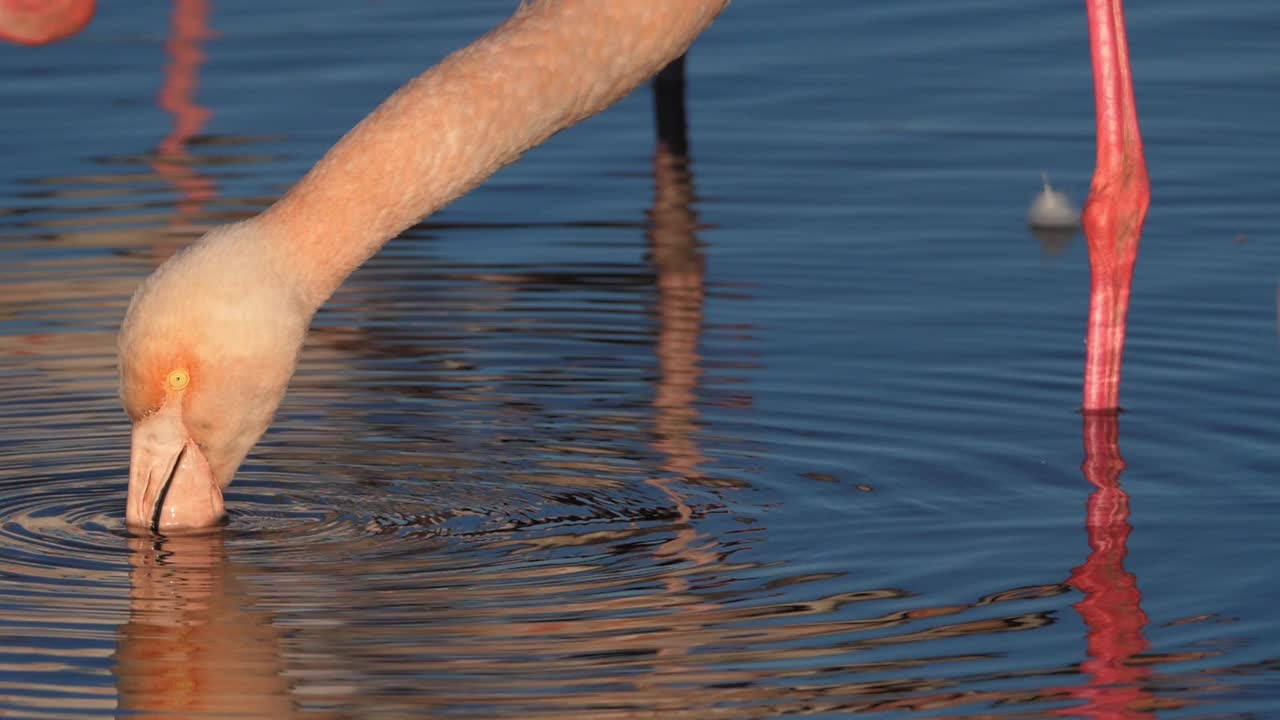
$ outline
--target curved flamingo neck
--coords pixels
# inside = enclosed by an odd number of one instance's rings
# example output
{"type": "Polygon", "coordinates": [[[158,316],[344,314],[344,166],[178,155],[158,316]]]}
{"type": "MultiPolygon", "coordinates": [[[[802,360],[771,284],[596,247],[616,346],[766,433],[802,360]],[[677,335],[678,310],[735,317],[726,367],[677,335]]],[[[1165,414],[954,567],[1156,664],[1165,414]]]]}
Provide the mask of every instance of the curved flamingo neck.
{"type": "Polygon", "coordinates": [[[394,236],[467,191],[556,132],[606,108],[682,52],[727,4],[727,0],[696,2],[631,2],[601,3],[596,0],[553,0],[523,5],[508,22],[403,86],[332,148],[299,183],[256,221],[264,234],[280,245],[304,292],[318,306],[359,266],[394,236]]]}

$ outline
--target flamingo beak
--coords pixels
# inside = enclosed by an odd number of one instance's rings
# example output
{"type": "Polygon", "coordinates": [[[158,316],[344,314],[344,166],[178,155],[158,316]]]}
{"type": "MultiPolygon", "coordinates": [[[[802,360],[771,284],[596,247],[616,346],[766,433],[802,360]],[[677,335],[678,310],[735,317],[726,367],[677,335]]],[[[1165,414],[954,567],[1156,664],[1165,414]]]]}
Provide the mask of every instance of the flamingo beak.
{"type": "Polygon", "coordinates": [[[222,491],[203,452],[195,441],[190,438],[182,421],[180,402],[166,402],[160,410],[136,422],[133,429],[130,477],[128,489],[126,520],[135,531],[145,529],[158,534],[172,534],[212,527],[224,520],[225,512],[222,491]]]}

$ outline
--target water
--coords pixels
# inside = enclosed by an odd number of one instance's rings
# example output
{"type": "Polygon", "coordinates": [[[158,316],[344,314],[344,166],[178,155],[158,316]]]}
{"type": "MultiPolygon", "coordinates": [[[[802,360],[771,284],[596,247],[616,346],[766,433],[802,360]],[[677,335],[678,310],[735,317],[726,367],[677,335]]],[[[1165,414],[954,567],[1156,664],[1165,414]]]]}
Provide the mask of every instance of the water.
{"type": "Polygon", "coordinates": [[[1086,422],[1078,413],[1088,277],[1082,237],[1037,243],[1023,220],[1044,169],[1080,202],[1092,168],[1092,99],[1082,2],[738,3],[696,44],[689,66],[692,165],[654,155],[648,92],[561,136],[394,243],[351,278],[318,318],[281,414],[228,493],[231,523],[214,536],[161,541],[129,537],[122,523],[129,429],[115,397],[113,335],[132,289],[159,261],[210,227],[267,206],[339,136],[398,84],[501,20],[513,3],[178,2],[170,8],[105,6],[85,34],[47,49],[0,48],[0,715],[61,718],[130,715],[245,717],[914,717],[1247,718],[1272,716],[1280,680],[1277,551],[1277,220],[1280,151],[1274,35],[1280,8],[1260,1],[1131,3],[1128,22],[1155,196],[1136,282],[1120,426],[1086,422]]]}

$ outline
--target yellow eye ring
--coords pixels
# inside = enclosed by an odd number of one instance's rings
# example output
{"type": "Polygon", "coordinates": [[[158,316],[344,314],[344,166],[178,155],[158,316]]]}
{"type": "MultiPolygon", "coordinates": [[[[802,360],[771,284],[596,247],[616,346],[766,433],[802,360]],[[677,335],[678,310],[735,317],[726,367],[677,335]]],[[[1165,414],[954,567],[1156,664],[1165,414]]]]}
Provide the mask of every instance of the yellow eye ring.
{"type": "Polygon", "coordinates": [[[185,389],[190,384],[190,373],[185,369],[175,369],[168,374],[166,378],[166,386],[169,390],[178,391],[185,389]]]}

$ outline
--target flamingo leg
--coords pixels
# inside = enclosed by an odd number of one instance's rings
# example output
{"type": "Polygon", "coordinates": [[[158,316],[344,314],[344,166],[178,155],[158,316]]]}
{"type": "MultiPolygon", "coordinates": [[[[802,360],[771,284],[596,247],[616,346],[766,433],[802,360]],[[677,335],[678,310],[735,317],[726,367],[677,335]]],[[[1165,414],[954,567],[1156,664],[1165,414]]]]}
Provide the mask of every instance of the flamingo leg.
{"type": "Polygon", "coordinates": [[[1121,0],[1087,0],[1096,102],[1097,136],[1097,160],[1089,197],[1084,210],[1084,227],[1088,239],[1092,284],[1087,343],[1083,410],[1087,413],[1117,413],[1122,358],[1133,271],[1150,197],[1150,186],[1137,117],[1121,0]]]}
{"type": "Polygon", "coordinates": [[[681,55],[666,66],[652,81],[654,102],[654,116],[658,143],[672,156],[683,158],[688,156],[687,119],[685,96],[685,55],[681,55]]]}

